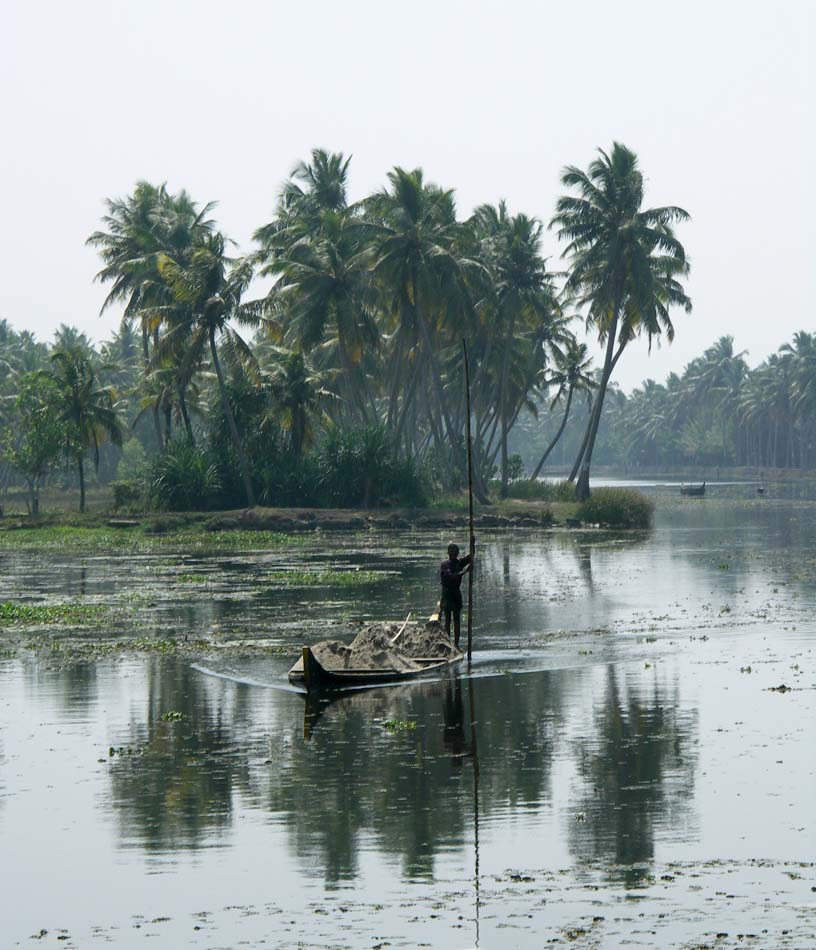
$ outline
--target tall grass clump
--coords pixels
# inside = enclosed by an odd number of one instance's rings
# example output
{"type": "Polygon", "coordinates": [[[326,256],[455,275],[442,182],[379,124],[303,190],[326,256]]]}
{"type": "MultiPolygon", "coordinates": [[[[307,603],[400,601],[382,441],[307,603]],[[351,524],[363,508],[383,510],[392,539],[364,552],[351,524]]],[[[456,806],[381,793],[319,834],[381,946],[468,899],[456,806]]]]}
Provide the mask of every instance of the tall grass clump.
{"type": "Polygon", "coordinates": [[[612,527],[631,528],[647,528],[652,524],[654,505],[652,501],[641,493],[630,489],[612,488],[598,488],[593,490],[591,496],[579,506],[575,516],[584,522],[612,527]]]}
{"type": "Polygon", "coordinates": [[[423,506],[427,500],[427,490],[424,478],[415,461],[402,455],[390,434],[384,426],[345,429],[333,428],[318,451],[318,460],[322,476],[322,491],[324,504],[330,507],[375,507],[386,505],[423,506]]]}
{"type": "Polygon", "coordinates": [[[148,479],[150,496],[153,508],[175,511],[208,510],[219,507],[221,492],[221,481],[218,467],[209,450],[195,445],[187,439],[171,442],[153,461],[148,479]]]}

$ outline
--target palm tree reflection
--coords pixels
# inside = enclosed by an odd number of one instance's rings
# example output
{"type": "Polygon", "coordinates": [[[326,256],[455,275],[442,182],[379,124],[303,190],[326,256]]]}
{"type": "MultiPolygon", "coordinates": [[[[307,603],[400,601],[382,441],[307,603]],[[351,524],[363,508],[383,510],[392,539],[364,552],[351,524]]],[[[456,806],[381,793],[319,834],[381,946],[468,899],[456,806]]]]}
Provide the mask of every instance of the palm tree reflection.
{"type": "Polygon", "coordinates": [[[572,815],[569,834],[571,851],[580,860],[599,861],[612,866],[611,877],[621,877],[627,885],[633,885],[645,876],[654,857],[656,826],[689,822],[688,805],[694,781],[696,716],[692,714],[684,716],[678,712],[676,690],[668,694],[656,681],[649,695],[620,687],[618,670],[610,666],[607,671],[605,694],[596,714],[594,734],[582,743],[577,752],[578,768],[584,787],[572,815]]]}
{"type": "Polygon", "coordinates": [[[198,848],[231,825],[234,789],[246,785],[247,763],[234,741],[235,725],[248,715],[246,690],[235,692],[236,704],[226,710],[217,696],[209,695],[210,684],[184,661],[174,662],[155,658],[148,668],[147,714],[144,721],[133,727],[128,745],[114,755],[111,774],[113,800],[119,814],[123,837],[136,841],[147,851],[188,850],[198,848]],[[171,712],[182,714],[179,722],[165,721],[162,717],[171,712]]]}

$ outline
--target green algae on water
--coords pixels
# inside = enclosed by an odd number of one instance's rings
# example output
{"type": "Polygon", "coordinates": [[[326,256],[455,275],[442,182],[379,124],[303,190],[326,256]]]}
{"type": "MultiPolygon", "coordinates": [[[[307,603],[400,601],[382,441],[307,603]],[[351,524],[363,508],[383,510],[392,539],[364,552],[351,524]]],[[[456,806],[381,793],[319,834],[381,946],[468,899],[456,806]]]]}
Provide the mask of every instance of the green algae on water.
{"type": "Polygon", "coordinates": [[[267,579],[276,586],[281,585],[291,587],[331,586],[350,587],[370,585],[381,581],[388,577],[388,573],[381,571],[359,570],[336,570],[316,571],[284,570],[268,573],[267,579]]]}
{"type": "Polygon", "coordinates": [[[0,602],[0,628],[9,627],[51,625],[84,626],[98,623],[107,612],[107,608],[101,605],[68,603],[45,605],[8,602],[0,602]]]}
{"type": "Polygon", "coordinates": [[[308,542],[309,536],[262,530],[224,530],[208,531],[202,528],[176,528],[154,532],[149,526],[124,532],[106,527],[74,526],[60,526],[28,527],[0,530],[0,550],[21,548],[51,550],[113,550],[132,553],[148,553],[165,550],[172,551],[258,550],[308,542]]]}

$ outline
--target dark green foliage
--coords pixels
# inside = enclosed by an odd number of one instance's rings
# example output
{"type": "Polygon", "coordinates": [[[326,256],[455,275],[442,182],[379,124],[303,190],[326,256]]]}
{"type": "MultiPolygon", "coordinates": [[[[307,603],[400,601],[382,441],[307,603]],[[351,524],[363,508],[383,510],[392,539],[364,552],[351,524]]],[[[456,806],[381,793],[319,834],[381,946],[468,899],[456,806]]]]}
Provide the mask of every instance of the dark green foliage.
{"type": "MultiPolygon", "coordinates": [[[[401,457],[388,433],[381,427],[333,429],[316,449],[298,459],[284,433],[271,427],[251,441],[250,465],[259,503],[271,507],[376,507],[384,505],[421,506],[427,502],[426,483],[415,462],[401,457]]],[[[172,443],[154,460],[149,479],[149,493],[154,507],[166,510],[201,510],[228,509],[242,506],[244,498],[240,467],[228,443],[215,441],[209,447],[195,446],[184,439],[172,443]]]]}
{"type": "Polygon", "coordinates": [[[318,459],[314,454],[300,458],[283,448],[282,444],[278,444],[258,473],[259,491],[258,496],[260,504],[273,507],[299,506],[304,507],[320,507],[323,503],[323,475],[318,459]]]}
{"type": "Polygon", "coordinates": [[[318,451],[319,461],[323,475],[323,487],[325,502],[328,506],[351,507],[395,504],[411,506],[425,504],[426,493],[422,478],[413,459],[406,459],[401,456],[392,438],[383,425],[356,429],[332,429],[326,441],[318,451]]]}
{"type": "Polygon", "coordinates": [[[146,505],[146,483],[137,479],[118,480],[111,483],[115,509],[120,510],[124,509],[134,511],[143,509],[146,505]]]}
{"type": "Polygon", "coordinates": [[[12,401],[11,424],[5,427],[0,436],[0,456],[5,458],[24,476],[28,489],[30,513],[39,514],[39,489],[47,474],[54,466],[65,445],[66,427],[59,421],[59,391],[54,380],[42,373],[25,373],[19,379],[19,391],[17,397],[12,401]]]}
{"type": "Polygon", "coordinates": [[[610,488],[593,489],[592,495],[580,505],[575,516],[583,522],[613,527],[632,528],[645,528],[651,526],[654,509],[654,503],[641,493],[630,489],[610,488]]]}
{"type": "Polygon", "coordinates": [[[196,446],[187,440],[179,440],[170,443],[162,453],[155,457],[149,478],[150,497],[155,508],[169,510],[207,510],[217,508],[221,499],[221,484],[218,466],[214,462],[210,450],[196,446]]]}
{"type": "Polygon", "coordinates": [[[524,463],[521,455],[516,453],[509,456],[507,462],[508,477],[510,481],[514,481],[523,478],[525,473],[524,463]]]}
{"type": "Polygon", "coordinates": [[[426,481],[414,461],[401,456],[392,439],[382,426],[331,430],[323,442],[309,455],[297,458],[281,437],[275,443],[258,474],[260,503],[272,506],[338,507],[376,507],[384,505],[419,506],[425,504],[427,499],[426,481]]]}

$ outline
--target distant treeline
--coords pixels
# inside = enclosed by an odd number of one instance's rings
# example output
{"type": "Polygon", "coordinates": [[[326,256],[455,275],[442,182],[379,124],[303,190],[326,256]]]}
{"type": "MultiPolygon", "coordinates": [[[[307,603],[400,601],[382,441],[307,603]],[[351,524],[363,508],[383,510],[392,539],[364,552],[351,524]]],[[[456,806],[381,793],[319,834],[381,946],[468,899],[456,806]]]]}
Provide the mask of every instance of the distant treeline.
{"type": "Polygon", "coordinates": [[[348,159],[316,149],[285,181],[272,220],[256,229],[254,250],[239,256],[212,218],[213,204],[199,205],[185,192],[142,181],[123,199],[109,200],[101,228],[87,239],[103,262],[98,278],[109,290],[105,306],[119,305],[124,315],[118,334],[95,351],[81,334],[63,326],[50,348],[0,323],[0,385],[4,482],[26,480],[33,508],[43,479],[70,466],[80,484],[82,503],[88,460],[107,478],[113,474],[142,486],[149,504],[194,507],[266,504],[354,504],[419,501],[431,493],[459,490],[465,474],[463,339],[470,357],[475,490],[486,501],[496,476],[503,495],[512,473],[509,440],[520,419],[535,410],[554,432],[536,467],[543,465],[572,420],[582,422],[583,436],[573,451],[578,497],[588,496],[590,466],[612,373],[628,344],[639,335],[673,337],[670,307],[691,308],[680,282],[689,266],[672,226],[688,217],[680,207],[643,208],[643,179],[634,153],[618,142],[583,169],[567,166],[550,226],[564,246],[564,274],[550,271],[542,254],[542,221],[499,205],[482,205],[466,220],[457,218],[454,192],[426,181],[422,170],[393,169],[383,189],[353,204],[347,198],[348,159]],[[576,328],[595,332],[605,347],[603,365],[594,373],[576,328]],[[272,279],[272,289],[260,299],[248,299],[255,275],[272,279]],[[584,394],[591,398],[592,412],[578,414],[584,394]]]}
{"type": "MultiPolygon", "coordinates": [[[[816,334],[801,331],[753,370],[748,367],[744,352],[735,352],[733,337],[725,336],[688,364],[681,376],[672,372],[663,385],[648,379],[628,396],[610,387],[595,459],[598,464],[631,468],[654,467],[670,469],[685,466],[732,466],[816,469],[816,334]]],[[[512,448],[531,465],[559,424],[550,417],[543,420],[525,418],[513,435],[512,448]]],[[[568,425],[550,464],[557,469],[571,466],[585,430],[586,407],[568,425]]]]}

